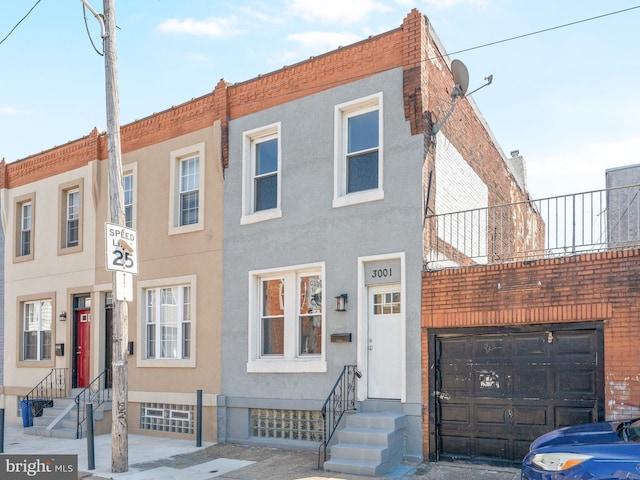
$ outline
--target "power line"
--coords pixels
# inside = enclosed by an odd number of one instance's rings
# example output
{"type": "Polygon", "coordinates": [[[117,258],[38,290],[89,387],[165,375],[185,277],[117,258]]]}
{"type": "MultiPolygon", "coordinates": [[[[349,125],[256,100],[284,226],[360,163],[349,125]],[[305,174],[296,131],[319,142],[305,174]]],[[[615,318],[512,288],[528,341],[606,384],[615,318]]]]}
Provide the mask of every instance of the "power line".
{"type": "Polygon", "coordinates": [[[14,31],[30,14],[40,2],[42,0],[37,0],[36,2],[27,13],[11,30],[1,41],[0,39],[0,46],[14,31]]]}
{"type": "MultiPolygon", "coordinates": [[[[449,56],[478,49],[527,37],[567,27],[586,22],[629,11],[640,8],[640,4],[632,7],[584,19],[548,28],[512,37],[501,40],[480,45],[448,53],[441,56],[449,56]]],[[[437,59],[442,57],[433,57],[437,59]]]]}

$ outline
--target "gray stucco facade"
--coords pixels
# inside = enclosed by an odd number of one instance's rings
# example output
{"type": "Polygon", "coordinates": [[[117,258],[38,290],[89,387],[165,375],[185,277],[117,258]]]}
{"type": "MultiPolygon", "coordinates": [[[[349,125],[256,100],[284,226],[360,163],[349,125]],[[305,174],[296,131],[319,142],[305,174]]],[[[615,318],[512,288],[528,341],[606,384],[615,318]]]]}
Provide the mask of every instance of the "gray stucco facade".
{"type": "Polygon", "coordinates": [[[359,404],[374,403],[393,404],[407,415],[406,457],[422,458],[422,414],[420,324],[422,249],[422,174],[424,151],[422,135],[412,136],[403,110],[403,70],[398,68],[342,86],[311,95],[231,121],[229,125],[229,167],[225,173],[224,246],[223,289],[222,394],[219,399],[218,435],[220,441],[251,441],[251,409],[319,410],[345,365],[357,365],[363,376],[357,383],[359,404]],[[254,327],[259,307],[252,308],[252,286],[258,273],[309,265],[321,271],[324,320],[322,358],[306,371],[305,358],[293,359],[279,371],[270,367],[269,360],[253,362],[258,331],[254,327]],[[380,181],[383,198],[340,206],[335,205],[336,106],[374,95],[378,98],[382,125],[380,143],[383,171],[380,181]],[[378,264],[401,266],[402,272],[395,270],[393,281],[401,293],[402,325],[400,391],[388,394],[392,398],[372,399],[367,386],[368,376],[367,310],[369,303],[367,267],[378,264]],[[248,184],[243,167],[247,155],[246,134],[274,124],[278,127],[280,147],[280,188],[279,215],[260,221],[243,221],[248,184]],[[335,311],[334,297],[342,293],[349,295],[346,311],[335,311]],[[333,333],[351,333],[352,342],[331,342],[333,333]]]}

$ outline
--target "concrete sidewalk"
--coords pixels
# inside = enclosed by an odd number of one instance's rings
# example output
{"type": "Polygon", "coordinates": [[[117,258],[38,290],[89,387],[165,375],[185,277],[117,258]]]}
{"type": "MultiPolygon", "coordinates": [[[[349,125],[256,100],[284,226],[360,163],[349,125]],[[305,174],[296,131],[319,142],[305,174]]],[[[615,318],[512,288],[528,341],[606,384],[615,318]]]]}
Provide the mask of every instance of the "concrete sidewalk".
{"type": "MultiPolygon", "coordinates": [[[[95,470],[88,471],[87,439],[71,440],[26,435],[21,424],[5,422],[4,454],[78,454],[78,478],[84,479],[161,480],[185,479],[192,480],[224,479],[231,480],[364,480],[382,477],[373,477],[333,473],[317,469],[317,451],[279,449],[248,445],[203,443],[203,447],[196,447],[195,440],[179,440],[138,435],[129,435],[128,472],[116,474],[111,473],[111,435],[95,436],[95,470]]],[[[398,480],[520,480],[519,469],[457,463],[439,462],[438,463],[406,464],[399,466],[381,478],[398,480]]]]}

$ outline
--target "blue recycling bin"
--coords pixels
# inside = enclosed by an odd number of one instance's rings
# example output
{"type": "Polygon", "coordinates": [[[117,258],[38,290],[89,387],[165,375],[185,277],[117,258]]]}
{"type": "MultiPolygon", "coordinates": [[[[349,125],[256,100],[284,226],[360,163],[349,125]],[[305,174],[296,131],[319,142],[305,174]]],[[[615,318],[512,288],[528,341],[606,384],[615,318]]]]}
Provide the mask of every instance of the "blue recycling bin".
{"type": "Polygon", "coordinates": [[[45,407],[46,401],[42,399],[32,399],[28,400],[24,399],[20,401],[20,406],[22,414],[23,422],[23,427],[29,427],[33,426],[33,418],[34,416],[38,417],[43,415],[43,408],[45,407]]]}
{"type": "Polygon", "coordinates": [[[20,406],[22,414],[23,423],[23,427],[25,428],[33,426],[33,412],[30,403],[32,402],[25,400],[20,400],[20,406]]]}

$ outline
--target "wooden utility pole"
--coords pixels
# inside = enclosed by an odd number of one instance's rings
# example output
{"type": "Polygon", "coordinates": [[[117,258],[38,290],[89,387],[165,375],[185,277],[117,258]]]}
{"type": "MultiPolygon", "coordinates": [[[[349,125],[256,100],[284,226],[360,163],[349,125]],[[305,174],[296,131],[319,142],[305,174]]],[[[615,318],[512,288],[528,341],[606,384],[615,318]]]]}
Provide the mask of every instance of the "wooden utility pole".
{"type": "MultiPolygon", "coordinates": [[[[108,159],[109,220],[114,225],[125,227],[124,199],[119,116],[119,99],[117,77],[116,31],[115,12],[115,0],[103,0],[103,15],[98,14],[86,0],[81,0],[84,6],[89,9],[96,19],[100,23],[104,49],[108,159]]],[[[127,360],[128,350],[128,305],[124,298],[124,292],[118,292],[117,271],[112,274],[113,305],[112,314],[112,413],[112,473],[120,473],[128,471],[128,364],[127,360]]],[[[105,249],[111,247],[105,243],[105,249]]]]}
{"type": "MultiPolygon", "coordinates": [[[[115,7],[115,0],[104,0],[104,15],[105,31],[104,46],[108,153],[110,222],[125,227],[124,200],[119,115],[119,99],[117,77],[117,69],[115,7]]],[[[113,320],[112,383],[112,440],[111,444],[112,456],[112,472],[119,473],[128,471],[128,360],[128,303],[120,299],[117,291],[116,272],[113,272],[113,320]]]]}

